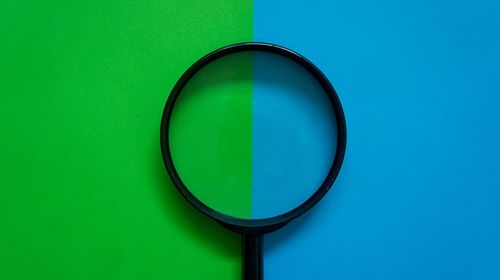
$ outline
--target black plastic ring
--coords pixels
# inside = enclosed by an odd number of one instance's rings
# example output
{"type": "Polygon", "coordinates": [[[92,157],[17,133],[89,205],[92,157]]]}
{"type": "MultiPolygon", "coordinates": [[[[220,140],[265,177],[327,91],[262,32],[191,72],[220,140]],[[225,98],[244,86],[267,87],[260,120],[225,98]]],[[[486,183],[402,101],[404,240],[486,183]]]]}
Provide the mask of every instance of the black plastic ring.
{"type": "Polygon", "coordinates": [[[227,46],[214,51],[203,57],[195,63],[183,74],[174,87],[168,98],[163,114],[161,124],[160,139],[163,158],[169,174],[175,186],[188,202],[204,214],[210,217],[232,230],[237,232],[255,234],[268,232],[277,229],[305,212],[315,205],[329,190],[339,173],[344,157],[346,146],[346,125],[344,113],[339,99],[332,85],[321,71],[312,63],[302,56],[286,48],[268,43],[246,42],[227,46]],[[204,66],[221,57],[234,53],[247,51],[260,51],[274,53],[293,60],[311,73],[321,85],[332,105],[337,123],[337,141],[335,157],[327,176],[315,193],[299,206],[283,214],[269,218],[259,219],[244,219],[226,215],[207,206],[194,196],[183,183],[176,170],[172,159],[169,144],[169,124],[173,108],[178,97],[186,83],[204,66]]]}

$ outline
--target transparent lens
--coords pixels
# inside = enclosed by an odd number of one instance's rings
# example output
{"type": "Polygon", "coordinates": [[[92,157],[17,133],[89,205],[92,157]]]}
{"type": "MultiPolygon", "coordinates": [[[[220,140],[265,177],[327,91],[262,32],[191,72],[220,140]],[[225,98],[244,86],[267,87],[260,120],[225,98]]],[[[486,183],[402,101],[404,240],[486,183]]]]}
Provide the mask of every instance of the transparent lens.
{"type": "Polygon", "coordinates": [[[192,194],[209,207],[230,216],[249,219],[269,218],[288,212],[303,203],[320,187],[328,173],[335,155],[337,136],[334,112],[327,96],[315,78],[300,65],[284,57],[264,52],[245,52],[233,54],[216,60],[201,69],[190,79],[179,96],[172,112],[169,134],[170,147],[173,161],[180,178],[192,194]]]}

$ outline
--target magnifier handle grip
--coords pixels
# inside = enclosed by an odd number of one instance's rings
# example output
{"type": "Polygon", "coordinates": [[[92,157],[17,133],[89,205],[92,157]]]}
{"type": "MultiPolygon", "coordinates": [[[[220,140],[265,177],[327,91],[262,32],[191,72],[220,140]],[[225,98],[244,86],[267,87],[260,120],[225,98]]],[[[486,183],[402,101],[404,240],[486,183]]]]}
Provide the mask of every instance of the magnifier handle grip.
{"type": "Polygon", "coordinates": [[[262,246],[262,237],[259,233],[255,235],[243,235],[243,280],[263,280],[263,269],[262,246]]]}

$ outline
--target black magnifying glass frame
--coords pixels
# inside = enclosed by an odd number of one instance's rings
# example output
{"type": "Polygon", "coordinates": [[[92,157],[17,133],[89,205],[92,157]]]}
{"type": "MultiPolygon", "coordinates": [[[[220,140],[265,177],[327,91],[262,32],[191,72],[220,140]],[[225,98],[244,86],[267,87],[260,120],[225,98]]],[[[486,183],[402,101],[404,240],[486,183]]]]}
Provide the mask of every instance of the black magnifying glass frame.
{"type": "Polygon", "coordinates": [[[262,279],[262,243],[261,234],[267,233],[280,228],[312,207],[326,194],[333,184],[340,170],[344,158],[346,146],[346,122],[341,103],[335,90],[327,78],[315,65],[305,58],[292,50],[273,44],[257,42],[245,42],[231,45],[218,49],[204,56],[191,66],[181,77],[175,85],[168,98],[162,115],[160,135],[161,148],[164,162],[168,172],[176,188],[191,205],[201,212],[232,231],[243,234],[243,260],[244,264],[243,275],[246,280],[253,280],[262,279]],[[169,126],[172,113],[176,100],[189,80],[202,68],[214,60],[230,54],[250,51],[259,51],[273,53],[288,58],[299,64],[315,77],[328,97],[333,109],[336,120],[337,138],[335,157],[327,175],[320,187],[304,202],[292,210],[277,216],[261,219],[246,219],[230,216],[220,212],[206,205],[194,196],[184,184],[177,172],[172,158],[169,143],[169,126]]]}

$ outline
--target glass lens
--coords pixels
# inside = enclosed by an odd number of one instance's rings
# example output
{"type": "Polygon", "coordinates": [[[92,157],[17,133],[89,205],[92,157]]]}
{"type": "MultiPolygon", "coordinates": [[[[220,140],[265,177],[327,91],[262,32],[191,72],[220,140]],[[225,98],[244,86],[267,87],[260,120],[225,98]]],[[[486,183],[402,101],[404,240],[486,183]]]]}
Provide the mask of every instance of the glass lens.
{"type": "Polygon", "coordinates": [[[315,78],[297,63],[278,55],[258,51],[232,54],[214,61],[202,68],[190,79],[179,96],[172,112],[169,131],[170,147],[173,161],[180,178],[192,194],[209,207],[230,216],[248,219],[270,218],[288,212],[306,201],[322,184],[333,162],[337,141],[335,116],[328,98],[315,78]]]}

